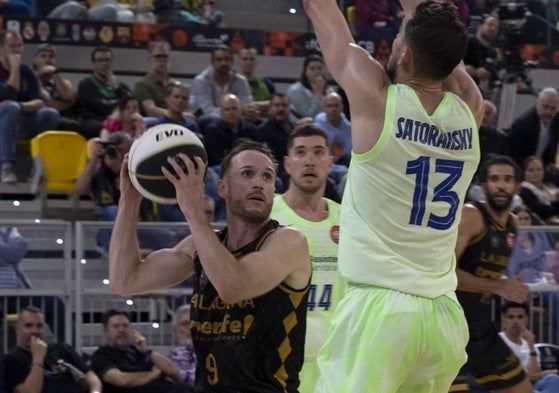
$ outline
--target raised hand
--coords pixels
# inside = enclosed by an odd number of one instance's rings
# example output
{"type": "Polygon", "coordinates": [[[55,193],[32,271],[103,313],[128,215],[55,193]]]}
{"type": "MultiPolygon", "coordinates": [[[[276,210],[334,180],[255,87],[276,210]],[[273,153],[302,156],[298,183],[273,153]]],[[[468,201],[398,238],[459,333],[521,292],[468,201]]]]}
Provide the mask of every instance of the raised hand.
{"type": "Polygon", "coordinates": [[[187,155],[183,153],[179,153],[176,157],[167,157],[167,161],[171,166],[176,174],[173,174],[164,167],[161,168],[164,175],[174,186],[176,191],[177,202],[188,221],[198,213],[205,221],[204,210],[204,177],[206,169],[206,165],[200,157],[195,156],[194,161],[187,155]]]}
{"type": "Polygon", "coordinates": [[[31,351],[33,361],[43,363],[46,356],[47,350],[47,344],[40,338],[36,336],[32,336],[30,340],[30,353],[31,351]]]}

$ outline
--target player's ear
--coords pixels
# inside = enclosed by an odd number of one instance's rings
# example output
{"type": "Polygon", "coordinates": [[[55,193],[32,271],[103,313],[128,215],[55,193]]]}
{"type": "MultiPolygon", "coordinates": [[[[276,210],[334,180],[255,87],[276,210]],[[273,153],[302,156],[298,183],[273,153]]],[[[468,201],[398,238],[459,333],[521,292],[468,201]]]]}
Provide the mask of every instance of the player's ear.
{"type": "Polygon", "coordinates": [[[223,179],[219,179],[217,185],[217,192],[218,194],[221,198],[225,198],[226,195],[227,185],[226,185],[224,180],[223,179]]]}
{"type": "Polygon", "coordinates": [[[406,64],[410,63],[413,57],[413,54],[410,46],[404,46],[404,48],[399,58],[399,63],[402,64],[406,64]]]}

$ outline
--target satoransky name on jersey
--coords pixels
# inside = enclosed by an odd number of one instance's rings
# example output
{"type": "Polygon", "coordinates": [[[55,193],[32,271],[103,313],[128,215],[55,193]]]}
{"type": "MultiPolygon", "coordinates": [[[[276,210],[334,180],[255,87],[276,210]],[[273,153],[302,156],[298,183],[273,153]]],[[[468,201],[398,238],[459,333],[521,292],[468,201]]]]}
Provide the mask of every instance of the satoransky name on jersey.
{"type": "Polygon", "coordinates": [[[394,137],[401,139],[441,148],[452,150],[471,150],[473,147],[473,130],[471,127],[449,131],[440,130],[437,126],[424,122],[407,118],[401,117],[397,119],[397,129],[394,137]]]}

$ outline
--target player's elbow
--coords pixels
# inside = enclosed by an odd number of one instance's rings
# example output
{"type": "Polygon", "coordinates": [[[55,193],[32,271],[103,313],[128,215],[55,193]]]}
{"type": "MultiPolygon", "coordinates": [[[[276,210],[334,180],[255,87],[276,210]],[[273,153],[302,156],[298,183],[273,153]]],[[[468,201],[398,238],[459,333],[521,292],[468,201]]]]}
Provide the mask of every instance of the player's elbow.
{"type": "Polygon", "coordinates": [[[235,304],[241,302],[247,298],[241,288],[235,285],[223,285],[216,289],[220,299],[227,304],[235,304]]]}
{"type": "Polygon", "coordinates": [[[122,280],[110,279],[109,284],[109,290],[113,293],[122,296],[127,296],[132,295],[134,294],[132,288],[124,282],[122,280]]]}

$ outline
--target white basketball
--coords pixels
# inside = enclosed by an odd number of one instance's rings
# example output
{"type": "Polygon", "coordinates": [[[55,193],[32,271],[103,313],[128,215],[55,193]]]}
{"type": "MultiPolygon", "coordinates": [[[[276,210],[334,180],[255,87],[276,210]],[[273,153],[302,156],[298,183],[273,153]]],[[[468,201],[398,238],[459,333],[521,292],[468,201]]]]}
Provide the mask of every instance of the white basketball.
{"type": "Polygon", "coordinates": [[[128,170],[132,183],[142,196],[155,202],[163,204],[176,204],[176,195],[174,185],[166,179],[161,170],[162,165],[174,174],[174,171],[167,161],[167,157],[173,157],[180,153],[187,154],[191,159],[195,156],[199,156],[207,163],[207,155],[203,144],[196,134],[185,127],[170,123],[164,123],[150,128],[140,137],[134,141],[129,151],[128,170]]]}

